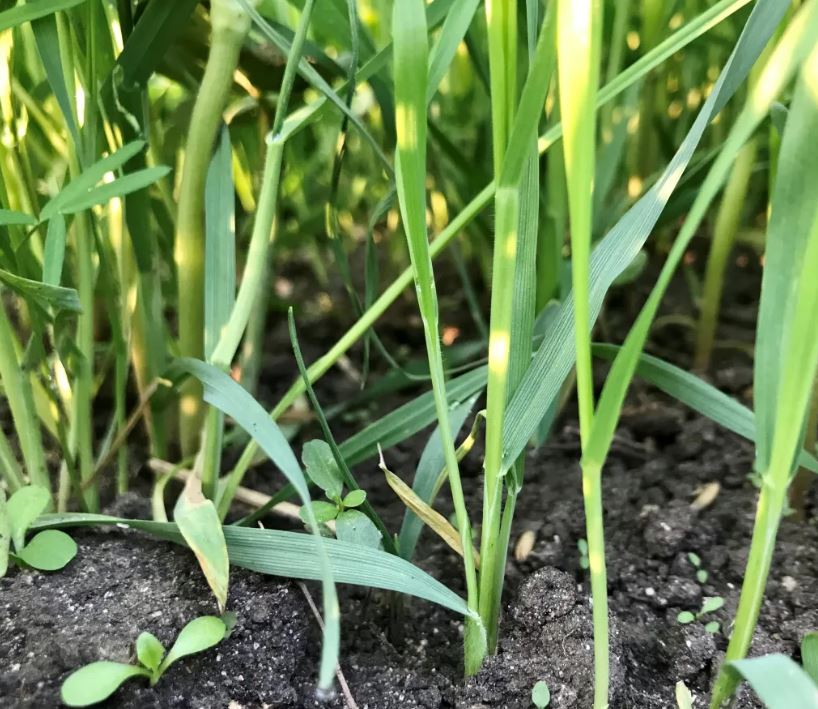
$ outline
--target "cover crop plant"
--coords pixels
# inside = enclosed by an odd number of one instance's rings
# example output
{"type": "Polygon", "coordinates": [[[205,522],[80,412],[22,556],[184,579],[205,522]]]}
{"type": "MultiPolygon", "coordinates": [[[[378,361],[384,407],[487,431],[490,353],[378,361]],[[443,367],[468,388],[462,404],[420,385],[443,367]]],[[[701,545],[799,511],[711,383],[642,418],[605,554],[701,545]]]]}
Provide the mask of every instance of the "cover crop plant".
{"type": "MultiPolygon", "coordinates": [[[[474,675],[499,646],[508,547],[527,476],[526,453],[543,442],[576,391],[585,533],[576,547],[590,587],[594,637],[594,708],[610,705],[607,586],[605,531],[604,470],[634,375],[755,444],[759,500],[749,560],[726,659],[711,699],[713,709],[730,703],[759,615],[779,524],[796,470],[818,472],[815,450],[818,284],[810,276],[818,266],[818,164],[807,149],[818,128],[818,0],[720,0],[714,3],[635,3],[594,0],[342,0],[270,2],[251,0],[39,0],[0,8],[0,376],[9,414],[0,433],[0,562],[55,569],[71,560],[77,547],[58,527],[123,524],[192,550],[222,612],[230,604],[229,566],[321,582],[324,607],[319,693],[331,691],[344,619],[334,584],[352,583],[386,590],[396,619],[400,592],[439,604],[464,619],[463,670],[474,675]],[[694,368],[705,368],[716,346],[718,304],[727,256],[752,199],[768,189],[768,210],[751,411],[692,373],[644,353],[668,286],[707,224],[715,215],[694,368]],[[164,475],[154,482],[153,520],[129,520],[99,513],[103,503],[130,487],[139,432],[164,475]],[[620,345],[594,343],[595,334],[607,336],[606,295],[637,280],[651,289],[620,345]],[[413,564],[426,526],[458,554],[465,598],[413,564]],[[283,326],[286,309],[296,376],[269,412],[261,404],[280,383],[267,363],[272,320],[283,326]],[[412,284],[418,318],[400,325],[423,346],[419,356],[408,356],[375,326],[412,284]],[[406,508],[399,529],[390,528],[359,481],[357,466],[377,467],[406,508]],[[345,327],[336,343],[306,363],[294,323],[309,322],[314,309],[345,327]],[[272,463],[269,502],[249,512],[236,506],[251,467],[265,460],[272,463]],[[307,533],[256,527],[271,509],[293,500],[307,533]],[[337,366],[361,389],[326,401],[317,381],[337,366]],[[395,392],[407,399],[342,440],[335,438],[395,392]],[[417,462],[389,451],[429,427],[430,436],[417,462]],[[481,437],[485,445],[479,483],[460,472],[481,437]],[[322,297],[335,270],[349,303],[322,297]],[[453,301],[471,320],[448,325],[453,301]],[[438,509],[445,494],[455,514],[449,520],[438,509]]],[[[179,654],[144,633],[137,642],[138,666],[95,663],[66,681],[67,702],[91,701],[88,687],[101,677],[110,693],[129,676],[156,679],[179,654]]],[[[224,624],[214,616],[208,623],[200,649],[222,640],[224,624]]],[[[691,622],[718,608],[714,598],[679,622],[691,622]]],[[[551,692],[538,681],[531,701],[545,707],[551,692]]],[[[698,583],[715,581],[690,554],[698,583]]]]}

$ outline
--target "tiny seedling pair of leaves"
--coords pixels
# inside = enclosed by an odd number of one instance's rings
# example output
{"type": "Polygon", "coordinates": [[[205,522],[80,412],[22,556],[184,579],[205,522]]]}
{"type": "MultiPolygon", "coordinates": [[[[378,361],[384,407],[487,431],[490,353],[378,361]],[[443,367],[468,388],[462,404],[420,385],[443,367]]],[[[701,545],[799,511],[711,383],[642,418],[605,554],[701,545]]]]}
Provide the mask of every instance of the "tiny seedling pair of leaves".
{"type": "Polygon", "coordinates": [[[188,623],[179,634],[167,655],[163,645],[152,633],[144,632],[139,635],[136,642],[136,657],[139,664],[131,664],[109,661],[97,661],[84,666],[75,671],[64,681],[61,691],[61,697],[64,704],[74,707],[88,706],[105,700],[127,680],[136,677],[145,677],[149,679],[150,685],[154,686],[171,665],[181,658],[201,652],[218,644],[226,635],[228,628],[223,619],[215,616],[203,616],[188,623]]]}
{"type": "MultiPolygon", "coordinates": [[[[302,451],[302,461],[307,475],[314,484],[322,490],[329,501],[318,500],[311,503],[316,520],[322,527],[331,521],[335,521],[335,536],[339,540],[377,549],[381,546],[381,533],[373,522],[362,512],[356,509],[366,501],[366,492],[362,490],[352,490],[342,497],[344,483],[343,476],[333,455],[331,447],[324,440],[313,440],[304,444],[302,451]]],[[[299,515],[308,526],[309,521],[303,507],[299,515]]]]}
{"type": "MultiPolygon", "coordinates": [[[[707,614],[712,613],[722,608],[725,602],[723,598],[717,596],[705,598],[700,610],[696,613],[689,611],[682,611],[677,616],[677,620],[680,624],[685,625],[704,618],[707,614]]],[[[717,633],[720,628],[720,622],[712,620],[705,623],[705,630],[710,633],[717,633]]]]}
{"type": "Polygon", "coordinates": [[[818,632],[807,633],[801,644],[802,667],[789,657],[781,654],[774,654],[731,662],[729,666],[748,682],[768,709],[818,709],[818,632]]]}
{"type": "Polygon", "coordinates": [[[0,489],[0,578],[6,574],[9,558],[23,568],[29,567],[44,571],[53,571],[63,568],[74,558],[77,552],[77,546],[73,539],[64,532],[57,530],[45,530],[38,533],[26,544],[25,538],[27,529],[49,507],[51,500],[48,490],[38,486],[27,486],[18,490],[6,501],[4,492],[0,489]]]}

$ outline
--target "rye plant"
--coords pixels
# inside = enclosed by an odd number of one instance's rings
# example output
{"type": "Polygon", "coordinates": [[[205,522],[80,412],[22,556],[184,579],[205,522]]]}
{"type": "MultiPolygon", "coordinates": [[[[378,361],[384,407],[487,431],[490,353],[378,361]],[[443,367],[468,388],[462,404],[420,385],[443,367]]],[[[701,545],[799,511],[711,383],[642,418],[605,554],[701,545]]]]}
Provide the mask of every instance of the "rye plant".
{"type": "MultiPolygon", "coordinates": [[[[465,673],[475,674],[498,645],[507,554],[530,442],[543,440],[569,389],[577,389],[586,536],[580,550],[589,572],[594,632],[594,707],[608,706],[608,618],[602,488],[605,464],[631,380],[636,374],[756,444],[760,496],[749,562],[724,668],[714,689],[713,708],[729,701],[755,628],[789,482],[798,466],[815,471],[818,463],[803,445],[818,351],[810,332],[818,291],[810,274],[818,264],[817,171],[806,146],[818,127],[818,2],[810,0],[789,14],[785,0],[762,0],[738,17],[750,0],[725,0],[670,17],[662,3],[645,2],[639,8],[642,45],[637,58],[625,50],[634,3],[593,0],[400,0],[364,21],[355,2],[299,2],[292,31],[271,20],[271,4],[244,0],[212,0],[207,11],[194,0],[106,3],[90,0],[40,0],[0,11],[0,46],[9,69],[0,90],[3,131],[0,146],[0,374],[14,431],[0,434],[0,468],[12,511],[36,489],[38,518],[13,525],[13,560],[33,566],[46,529],[83,524],[127,525],[192,548],[221,610],[229,603],[229,566],[322,582],[325,627],[319,687],[330,689],[337,661],[342,618],[334,583],[354,583],[422,597],[463,616],[465,673]],[[758,154],[760,128],[772,113],[782,139],[769,141],[774,166],[757,342],[754,413],[694,376],[643,353],[665,290],[721,191],[700,342],[712,339],[717,284],[758,154]],[[307,366],[294,331],[300,308],[290,311],[291,339],[299,375],[269,413],[227,371],[260,361],[269,297],[288,235],[322,276],[324,246],[309,237],[325,230],[357,317],[334,345],[307,366]],[[337,364],[350,368],[348,354],[364,342],[364,372],[375,371],[376,353],[393,371],[360,394],[360,402],[408,384],[429,389],[339,442],[331,421],[349,402],[320,402],[313,384],[337,364]],[[663,266],[622,346],[593,345],[594,327],[607,293],[623,274],[639,266],[662,214],[672,204],[681,227],[661,230],[663,266]],[[154,521],[99,515],[101,483],[112,474],[121,493],[128,487],[128,438],[143,419],[153,453],[168,457],[153,496],[154,521]],[[480,285],[491,295],[486,336],[462,354],[441,339],[442,314],[434,261],[456,244],[458,276],[481,334],[480,285]],[[377,322],[412,283],[423,330],[424,362],[404,364],[373,332],[377,322]],[[411,563],[425,525],[462,557],[465,600],[411,563]],[[400,530],[389,530],[356,480],[354,466],[377,463],[407,509],[400,530]],[[286,479],[263,508],[232,522],[247,469],[268,458],[286,479]],[[280,423],[306,395],[322,436],[303,445],[300,464],[280,423]],[[389,468],[390,447],[433,425],[410,485],[389,468]],[[357,298],[344,244],[356,218],[367,224],[365,293],[357,298]],[[267,509],[296,497],[307,533],[254,528],[267,509]],[[485,418],[482,503],[475,506],[459,467],[479,436],[485,418]],[[180,34],[188,26],[206,63],[201,78],[162,64],[163,56],[185,57],[180,34]],[[668,126],[664,99],[679,74],[691,81],[691,112],[668,126]],[[260,73],[242,51],[266,43],[284,60],[272,89],[267,66],[260,73]],[[164,497],[176,472],[187,478],[169,523],[164,497]],[[311,187],[332,171],[327,224],[311,187]],[[613,362],[600,392],[594,390],[593,354],[613,362]],[[455,442],[485,391],[485,408],[459,446],[455,442]],[[444,491],[452,498],[454,525],[434,508],[444,491]],[[728,57],[724,41],[706,43],[714,28],[736,40],[728,57]],[[455,135],[446,111],[458,111],[466,141],[455,135]],[[389,280],[378,296],[378,254],[389,280]],[[345,176],[353,167],[364,174],[365,190],[345,176]],[[673,147],[664,150],[655,125],[663,125],[673,147]],[[743,104],[729,102],[750,75],[743,104]],[[461,91],[485,111],[464,110],[461,91]],[[464,152],[469,138],[487,149],[464,152]],[[179,429],[168,424],[178,401],[179,429]],[[165,132],[168,115],[183,125],[165,132]]],[[[115,678],[160,676],[162,647],[147,639],[138,666],[115,667],[115,678]]],[[[545,707],[551,693],[538,682],[533,701],[545,707]]],[[[74,678],[79,703],[88,699],[74,678]]]]}

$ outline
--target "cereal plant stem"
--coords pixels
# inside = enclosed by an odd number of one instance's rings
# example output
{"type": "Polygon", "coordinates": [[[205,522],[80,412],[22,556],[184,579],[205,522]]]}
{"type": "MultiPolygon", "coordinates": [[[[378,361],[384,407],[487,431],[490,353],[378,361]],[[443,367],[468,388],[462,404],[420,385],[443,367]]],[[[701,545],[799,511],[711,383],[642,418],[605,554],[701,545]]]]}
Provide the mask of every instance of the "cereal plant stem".
{"type": "MultiPolygon", "coordinates": [[[[740,659],[745,656],[750,646],[763,599],[773,554],[777,532],[786,495],[786,485],[770,485],[764,482],[759,497],[752,541],[734,625],[724,662],[740,659]]],[[[738,683],[737,676],[723,665],[715,684],[711,700],[711,709],[721,709],[730,699],[738,683]]]]}
{"type": "MultiPolygon", "coordinates": [[[[22,370],[17,355],[15,344],[15,337],[4,306],[0,305],[0,377],[13,419],[28,477],[33,484],[50,488],[43,450],[39,423],[36,416],[28,373],[22,370]]],[[[23,482],[19,475],[19,468],[6,464],[4,476],[12,490],[22,486],[23,482]]]]}
{"type": "Polygon", "coordinates": [[[271,132],[267,138],[267,151],[258,207],[248,252],[246,268],[230,318],[212,355],[214,364],[226,366],[234,357],[247,326],[253,308],[257,303],[260,290],[265,287],[268,273],[268,253],[274,237],[274,225],[277,208],[284,147],[286,140],[281,131],[287,112],[290,97],[301,59],[315,0],[307,0],[304,4],[285,69],[271,132]]]}
{"type": "Polygon", "coordinates": [[[582,477],[583,493],[591,586],[594,647],[594,709],[606,709],[608,705],[609,677],[609,642],[607,580],[605,552],[601,475],[601,467],[593,463],[583,464],[582,477]]]}
{"type": "MultiPolygon", "coordinates": [[[[177,212],[177,228],[174,256],[177,271],[178,289],[179,355],[200,359],[203,357],[204,309],[204,260],[205,256],[204,205],[205,180],[213,146],[232,83],[246,29],[244,24],[221,21],[217,14],[217,3],[213,5],[211,46],[200,88],[193,108],[185,149],[177,212]]],[[[204,412],[201,385],[191,377],[181,388],[180,414],[180,445],[185,456],[197,449],[204,412]]]]}
{"type": "Polygon", "coordinates": [[[756,141],[752,138],[740,151],[733,166],[716,219],[711,247],[707,262],[705,280],[701,302],[701,313],[698,325],[694,366],[697,370],[706,370],[710,363],[723,287],[724,275],[727,262],[738,228],[756,156],[756,141]]]}

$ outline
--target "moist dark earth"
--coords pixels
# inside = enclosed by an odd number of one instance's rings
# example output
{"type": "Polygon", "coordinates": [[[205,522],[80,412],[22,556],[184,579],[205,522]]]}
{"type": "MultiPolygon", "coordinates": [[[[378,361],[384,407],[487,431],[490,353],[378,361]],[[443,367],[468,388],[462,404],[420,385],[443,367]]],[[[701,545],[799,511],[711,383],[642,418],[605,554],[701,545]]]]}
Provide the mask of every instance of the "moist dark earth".
{"type": "MultiPolygon", "coordinates": [[[[683,679],[702,708],[726,645],[729,620],[734,614],[750,539],[757,491],[748,479],[753,459],[753,445],[638,384],[633,387],[603,476],[611,633],[611,708],[674,708],[674,683],[683,679]],[[705,597],[723,596],[725,608],[687,626],[675,620],[681,610],[697,611],[705,597]],[[687,555],[697,553],[709,578],[701,584],[687,555]],[[702,488],[718,482],[718,494],[700,510],[702,488]],[[724,629],[710,634],[703,625],[718,620],[724,629]]],[[[499,651],[474,678],[462,680],[462,624],[458,616],[425,602],[355,587],[341,588],[342,636],[341,670],[357,706],[385,709],[411,707],[438,708],[531,707],[530,690],[539,679],[549,684],[555,709],[591,707],[593,690],[591,609],[587,575],[581,567],[577,543],[584,535],[576,419],[569,407],[546,444],[529,454],[509,559],[499,651]]],[[[151,631],[168,646],[184,624],[200,614],[216,613],[215,604],[190,552],[127,529],[72,531],[80,546],[77,558],[62,572],[49,574],[12,569],[0,585],[0,707],[58,707],[60,684],[73,669],[97,659],[133,661],[133,641],[142,630],[151,631]]],[[[229,606],[238,616],[233,633],[218,647],[175,664],[152,690],[143,680],[126,683],[104,706],[118,707],[345,707],[342,694],[321,703],[314,694],[321,635],[300,584],[232,569],[229,606]]],[[[751,655],[782,651],[797,659],[801,637],[818,626],[818,534],[814,523],[784,519],[751,655]]],[[[461,563],[443,544],[426,531],[418,547],[418,564],[462,595],[461,563]]],[[[372,460],[354,471],[391,530],[399,527],[402,509],[372,460]]],[[[747,404],[753,374],[748,359],[733,354],[714,368],[713,382],[747,404]]],[[[652,343],[654,353],[685,363],[691,334],[673,323],[659,330],[652,343]]],[[[389,468],[409,479],[428,431],[387,452],[389,468]]],[[[723,325],[731,339],[746,338],[752,315],[733,292],[723,325]]],[[[481,450],[474,450],[462,470],[472,509],[479,509],[481,450]]],[[[267,491],[276,490],[279,478],[272,467],[264,464],[247,475],[245,485],[267,491]]],[[[150,507],[135,493],[117,502],[116,514],[145,517],[150,507]]],[[[292,363],[267,362],[268,382],[291,381],[292,363]]],[[[327,378],[318,389],[323,398],[350,394],[350,384],[327,378]]],[[[761,706],[742,688],[737,707],[761,706]]],[[[361,425],[338,421],[339,439],[361,425]]],[[[305,338],[305,352],[319,354],[325,347],[305,338]]],[[[670,302],[689,314],[690,305],[670,292],[670,302]]],[[[624,293],[617,304],[626,314],[633,293],[624,293]]],[[[265,526],[292,524],[272,515],[265,526]]],[[[815,500],[809,496],[806,518],[811,521],[815,500]]],[[[308,584],[308,591],[320,603],[320,589],[308,584]]]]}

